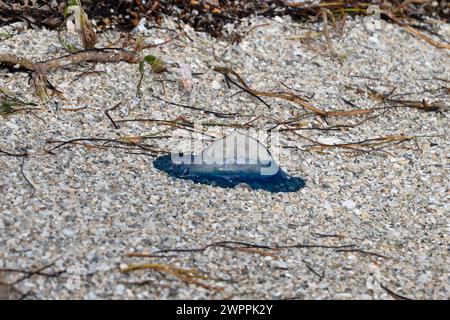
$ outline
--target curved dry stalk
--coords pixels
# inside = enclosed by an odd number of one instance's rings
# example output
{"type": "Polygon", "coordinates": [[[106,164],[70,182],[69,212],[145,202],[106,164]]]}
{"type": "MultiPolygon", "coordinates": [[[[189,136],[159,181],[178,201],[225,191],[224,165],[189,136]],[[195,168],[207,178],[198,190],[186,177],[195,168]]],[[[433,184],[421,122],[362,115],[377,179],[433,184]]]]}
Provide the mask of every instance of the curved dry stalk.
{"type": "Polygon", "coordinates": [[[185,269],[176,267],[172,265],[167,264],[153,263],[146,263],[142,264],[134,264],[130,265],[125,268],[120,270],[123,273],[125,273],[136,270],[147,270],[149,269],[163,272],[174,276],[188,284],[192,284],[197,285],[209,290],[217,291],[221,291],[224,289],[220,287],[211,286],[204,283],[200,280],[210,280],[210,277],[204,274],[198,270],[193,268],[189,269],[185,269]]]}
{"type": "Polygon", "coordinates": [[[408,32],[418,37],[437,48],[450,50],[450,44],[441,43],[433,39],[419,31],[403,21],[402,21],[391,12],[387,11],[382,11],[382,13],[386,15],[390,19],[402,27],[408,32]]]}
{"type": "Polygon", "coordinates": [[[334,117],[345,116],[356,116],[363,115],[371,113],[375,111],[373,108],[367,109],[359,109],[344,111],[330,111],[322,110],[318,108],[313,106],[307,102],[302,98],[295,94],[290,92],[272,92],[260,91],[250,88],[240,76],[239,74],[230,68],[217,66],[213,68],[216,71],[223,74],[230,82],[235,83],[230,79],[229,74],[233,74],[236,78],[242,85],[246,91],[253,95],[258,97],[261,96],[277,98],[290,101],[312,112],[317,115],[325,117],[330,116],[334,117]]]}

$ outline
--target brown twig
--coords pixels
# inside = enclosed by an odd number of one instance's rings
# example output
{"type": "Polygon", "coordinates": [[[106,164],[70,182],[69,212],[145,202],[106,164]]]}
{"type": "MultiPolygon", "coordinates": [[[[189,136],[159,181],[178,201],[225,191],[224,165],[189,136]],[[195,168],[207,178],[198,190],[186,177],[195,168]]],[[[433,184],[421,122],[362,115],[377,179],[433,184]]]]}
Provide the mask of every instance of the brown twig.
{"type": "Polygon", "coordinates": [[[116,123],[110,115],[109,112],[112,111],[116,109],[120,106],[121,102],[118,103],[114,106],[111,108],[104,111],[106,116],[110,121],[115,129],[119,129],[118,125],[116,123]]]}
{"type": "Polygon", "coordinates": [[[8,284],[9,286],[13,286],[18,283],[23,281],[35,275],[41,275],[39,274],[43,272],[42,271],[51,267],[55,264],[56,260],[55,260],[50,263],[43,266],[33,271],[27,272],[23,272],[27,274],[23,276],[16,280],[11,283],[8,284]]]}
{"type": "Polygon", "coordinates": [[[208,244],[203,247],[195,248],[187,248],[165,249],[159,250],[153,253],[154,254],[173,252],[203,252],[209,248],[216,247],[224,248],[232,250],[236,250],[236,248],[254,248],[266,250],[275,250],[285,249],[304,248],[309,249],[313,248],[332,249],[334,250],[339,249],[352,248],[356,245],[351,244],[345,245],[332,245],[310,244],[279,245],[262,245],[243,242],[237,241],[221,241],[208,244]]]}
{"type": "MultiPolygon", "coordinates": [[[[124,50],[117,50],[119,49],[111,50],[103,50],[97,49],[95,50],[83,51],[68,55],[44,61],[35,64],[39,70],[45,72],[51,70],[65,67],[86,62],[107,63],[121,62],[125,62],[133,64],[137,64],[141,62],[141,57],[136,53],[124,50]]],[[[1,55],[0,58],[1,61],[1,55]]]]}
{"type": "Polygon", "coordinates": [[[48,277],[52,278],[53,277],[57,277],[66,272],[66,270],[63,270],[55,272],[50,273],[41,271],[35,272],[37,271],[31,271],[13,268],[2,268],[1,267],[0,272],[18,273],[30,275],[36,275],[48,277]]]}
{"type": "Polygon", "coordinates": [[[382,13],[384,14],[390,19],[402,27],[408,32],[418,37],[437,48],[450,50],[450,44],[447,44],[438,42],[414,28],[394,15],[394,13],[389,11],[383,10],[382,13]]]}
{"type": "Polygon", "coordinates": [[[48,95],[48,90],[61,96],[63,95],[48,81],[46,77],[48,72],[55,69],[64,68],[69,66],[86,62],[108,62],[112,63],[121,61],[134,64],[140,63],[142,59],[140,56],[133,52],[120,49],[116,49],[112,50],[108,49],[95,49],[78,52],[64,56],[40,62],[32,62],[22,57],[19,57],[10,53],[0,53],[0,64],[4,64],[12,66],[18,65],[27,71],[33,73],[32,77],[36,93],[41,100],[45,101],[48,95]]]}
{"type": "Polygon", "coordinates": [[[421,4],[430,3],[434,1],[435,0],[406,0],[399,5],[391,12],[395,14],[396,13],[402,9],[406,7],[411,4],[421,4]]]}
{"type": "Polygon", "coordinates": [[[380,282],[380,287],[386,291],[386,292],[397,300],[412,300],[412,299],[399,294],[388,288],[382,284],[380,282]]]}
{"type": "MultiPolygon", "coordinates": [[[[217,66],[213,68],[216,71],[223,74],[228,80],[231,80],[230,74],[235,76],[237,80],[242,86],[239,86],[240,88],[253,95],[259,97],[263,96],[277,98],[290,101],[312,112],[317,115],[325,117],[357,116],[363,115],[371,113],[376,110],[372,108],[366,109],[362,109],[343,111],[325,111],[313,106],[297,95],[291,92],[272,92],[260,91],[250,88],[241,77],[239,74],[230,68],[226,67],[221,67],[217,66]]],[[[234,80],[231,83],[235,84],[234,80]]]]}
{"type": "Polygon", "coordinates": [[[27,157],[22,157],[22,161],[20,169],[22,175],[25,180],[32,189],[32,193],[30,194],[29,198],[32,198],[36,191],[36,189],[35,187],[30,181],[27,177],[24,172],[24,168],[25,158],[27,157]]]}
{"type": "Polygon", "coordinates": [[[81,141],[81,144],[87,147],[98,148],[113,148],[131,150],[138,150],[134,148],[129,148],[121,147],[120,144],[124,145],[133,146],[137,147],[139,149],[152,152],[156,155],[162,153],[166,151],[156,150],[140,143],[131,141],[120,140],[104,138],[76,138],[72,139],[64,141],[45,141],[48,143],[58,143],[58,145],[48,150],[47,149],[47,153],[54,154],[53,151],[62,147],[68,144],[79,144],[81,141]],[[84,144],[84,141],[99,142],[104,142],[104,144],[100,146],[90,145],[84,144]],[[109,146],[105,144],[112,143],[119,144],[119,146],[109,146]]]}
{"type": "Polygon", "coordinates": [[[0,63],[15,65],[17,64],[30,71],[38,71],[41,73],[46,73],[47,71],[85,62],[118,62],[122,61],[135,64],[139,63],[141,61],[141,57],[135,53],[123,50],[121,51],[114,50],[108,51],[103,51],[98,49],[94,50],[83,51],[52,59],[35,63],[23,58],[10,53],[4,53],[0,54],[0,63]]]}
{"type": "Polygon", "coordinates": [[[335,238],[344,239],[345,237],[345,236],[337,234],[327,234],[315,232],[314,234],[313,232],[313,235],[318,237],[325,238],[335,238]]]}
{"type": "Polygon", "coordinates": [[[338,249],[335,251],[340,252],[353,252],[360,253],[364,255],[369,255],[374,256],[380,258],[388,259],[388,257],[374,252],[367,251],[360,249],[353,248],[347,249],[343,248],[345,249],[338,249]]]}
{"type": "Polygon", "coordinates": [[[305,264],[308,270],[309,270],[314,274],[319,277],[320,281],[321,280],[325,277],[325,271],[322,271],[322,273],[317,272],[310,264],[305,261],[303,261],[305,264]]]}
{"type": "Polygon", "coordinates": [[[135,257],[152,258],[171,258],[178,257],[175,255],[162,255],[152,254],[144,252],[131,252],[133,253],[129,253],[125,256],[130,257],[135,257]]]}
{"type": "Polygon", "coordinates": [[[143,264],[136,264],[130,265],[125,268],[120,270],[123,273],[125,273],[136,270],[146,270],[150,269],[159,271],[170,274],[176,277],[184,282],[188,284],[193,284],[204,288],[210,290],[217,291],[221,291],[224,289],[220,287],[211,286],[201,281],[202,280],[209,280],[210,278],[202,273],[195,269],[188,269],[180,268],[170,265],[166,264],[152,263],[147,263],[143,264]]]}
{"type": "Polygon", "coordinates": [[[218,112],[202,108],[186,105],[173,102],[163,99],[155,95],[152,95],[152,97],[163,102],[176,106],[193,110],[201,111],[207,113],[212,114],[218,117],[233,117],[239,114],[237,113],[226,113],[218,112]]]}
{"type": "Polygon", "coordinates": [[[332,15],[330,11],[328,9],[324,8],[321,9],[323,24],[323,34],[325,38],[327,45],[333,57],[338,58],[339,58],[339,56],[335,50],[332,43],[328,28],[328,14],[330,14],[332,15]]]}
{"type": "Polygon", "coordinates": [[[28,153],[27,152],[21,153],[15,153],[7,151],[5,151],[1,149],[0,150],[0,154],[3,154],[7,156],[18,157],[27,157],[28,155],[28,153]]]}

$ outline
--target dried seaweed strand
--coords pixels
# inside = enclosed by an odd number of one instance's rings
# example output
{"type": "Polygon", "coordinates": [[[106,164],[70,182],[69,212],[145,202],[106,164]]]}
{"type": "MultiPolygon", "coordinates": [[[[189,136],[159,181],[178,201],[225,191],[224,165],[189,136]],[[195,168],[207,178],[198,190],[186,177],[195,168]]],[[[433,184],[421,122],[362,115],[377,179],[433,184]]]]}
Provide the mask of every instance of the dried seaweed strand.
{"type": "Polygon", "coordinates": [[[322,271],[322,273],[317,272],[310,264],[305,261],[303,261],[305,264],[308,270],[310,271],[317,276],[321,281],[325,276],[325,271],[322,271]]]}
{"type": "Polygon", "coordinates": [[[377,253],[355,248],[356,249],[338,249],[335,251],[340,252],[353,252],[360,253],[364,255],[369,255],[381,258],[387,259],[388,257],[377,253]]]}
{"type": "Polygon", "coordinates": [[[377,146],[381,146],[390,143],[400,143],[416,139],[417,137],[408,136],[403,134],[395,135],[390,135],[378,138],[366,139],[361,141],[355,142],[346,143],[338,144],[329,144],[321,143],[312,139],[299,134],[294,131],[291,132],[300,137],[313,143],[313,145],[306,146],[306,148],[311,149],[317,149],[321,150],[325,149],[338,148],[350,149],[356,151],[364,152],[373,151],[383,151],[374,147],[377,146]]]}
{"type": "Polygon", "coordinates": [[[111,146],[103,145],[99,146],[83,144],[85,140],[86,141],[112,143],[120,144],[124,145],[135,146],[146,151],[154,152],[155,154],[164,153],[166,152],[162,150],[156,150],[145,145],[136,142],[111,139],[103,138],[77,138],[64,141],[46,141],[46,143],[59,143],[56,146],[46,151],[50,154],[54,154],[53,151],[62,147],[68,144],[82,144],[83,146],[95,148],[105,148],[112,147],[120,149],[120,148],[130,150],[137,150],[135,149],[125,148],[118,146],[111,146]]]}
{"type": "Polygon", "coordinates": [[[224,289],[222,288],[208,285],[199,280],[209,280],[210,278],[202,273],[195,269],[185,269],[166,264],[152,263],[145,263],[143,264],[132,264],[121,270],[122,273],[125,273],[136,270],[146,270],[150,269],[159,271],[170,274],[176,277],[184,282],[188,284],[193,284],[204,288],[210,290],[217,291],[221,291],[224,289]]]}
{"type": "Polygon", "coordinates": [[[330,116],[334,117],[345,116],[357,116],[366,114],[374,112],[374,109],[363,109],[344,111],[325,111],[311,105],[302,98],[295,94],[291,92],[272,92],[260,91],[250,88],[241,77],[239,74],[230,68],[226,67],[215,66],[214,69],[216,71],[223,74],[228,80],[231,80],[229,75],[231,74],[235,76],[239,83],[241,83],[242,87],[240,85],[239,87],[254,95],[259,97],[262,96],[277,98],[290,101],[308,110],[313,112],[314,114],[326,117],[330,116]]]}
{"type": "Polygon", "coordinates": [[[380,287],[386,291],[386,292],[397,300],[412,300],[412,299],[399,294],[388,288],[382,284],[380,282],[380,287]]]}
{"type": "Polygon", "coordinates": [[[155,95],[152,95],[152,97],[163,102],[176,106],[193,110],[202,111],[206,113],[212,114],[218,117],[233,117],[239,114],[237,113],[226,113],[218,112],[202,108],[182,104],[169,101],[166,100],[159,97],[155,95]]]}
{"type": "Polygon", "coordinates": [[[23,281],[35,275],[40,275],[40,273],[46,269],[50,268],[51,267],[55,264],[56,260],[55,260],[50,263],[39,268],[33,271],[27,272],[23,272],[27,274],[23,276],[16,280],[11,283],[7,284],[9,286],[13,286],[18,283],[23,281]]]}
{"type": "Polygon", "coordinates": [[[32,198],[36,191],[36,189],[35,187],[27,177],[24,172],[24,168],[25,160],[26,157],[22,157],[22,162],[20,168],[20,170],[21,174],[30,187],[31,187],[32,191],[29,197],[30,198],[32,198]]]}
{"type": "Polygon", "coordinates": [[[328,14],[331,14],[332,17],[332,15],[330,11],[328,9],[324,8],[322,8],[321,11],[323,23],[323,34],[325,38],[327,45],[333,57],[338,58],[339,58],[339,56],[334,48],[333,44],[332,43],[328,28],[328,14]]]}
{"type": "Polygon", "coordinates": [[[49,90],[64,99],[61,92],[56,89],[46,78],[47,74],[50,70],[62,68],[85,62],[118,62],[123,61],[128,63],[137,64],[141,62],[142,58],[138,55],[136,53],[120,49],[109,50],[105,49],[96,49],[92,50],[87,50],[48,60],[39,62],[32,62],[29,60],[10,53],[0,53],[0,64],[4,64],[10,66],[18,65],[27,71],[33,73],[33,81],[36,94],[41,100],[45,101],[48,96],[47,90],[49,90]]]}
{"type": "Polygon", "coordinates": [[[1,149],[0,150],[0,154],[3,154],[7,156],[18,157],[27,157],[28,155],[28,153],[27,152],[21,153],[15,153],[7,151],[5,151],[1,149]]]}
{"type": "Polygon", "coordinates": [[[37,71],[44,73],[50,70],[66,67],[68,66],[85,62],[118,62],[122,61],[135,64],[139,63],[141,61],[141,57],[135,53],[123,50],[124,51],[102,51],[97,49],[95,50],[83,51],[68,55],[48,60],[35,63],[23,58],[10,53],[4,53],[0,54],[0,63],[4,63],[12,65],[16,65],[17,64],[30,71],[37,71]]]}
{"type": "Polygon", "coordinates": [[[447,44],[438,42],[414,28],[397,17],[391,12],[383,10],[385,11],[381,11],[394,22],[401,26],[402,27],[408,32],[418,37],[437,48],[450,50],[450,44],[447,44]]]}
{"type": "Polygon", "coordinates": [[[335,249],[339,249],[352,248],[356,245],[352,244],[344,245],[335,245],[305,244],[283,245],[274,245],[270,246],[234,241],[220,241],[211,243],[203,247],[195,248],[175,248],[158,250],[152,254],[155,254],[173,252],[202,252],[212,247],[219,247],[234,250],[237,248],[255,248],[269,250],[289,249],[298,248],[312,248],[335,249]]]}

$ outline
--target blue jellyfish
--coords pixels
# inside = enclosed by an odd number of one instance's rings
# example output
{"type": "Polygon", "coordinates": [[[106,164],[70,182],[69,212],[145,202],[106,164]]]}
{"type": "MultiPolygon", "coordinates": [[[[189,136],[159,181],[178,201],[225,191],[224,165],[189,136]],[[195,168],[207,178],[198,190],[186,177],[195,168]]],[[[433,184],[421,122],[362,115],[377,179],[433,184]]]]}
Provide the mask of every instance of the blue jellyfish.
{"type": "Polygon", "coordinates": [[[292,177],[281,169],[265,146],[255,139],[236,130],[230,134],[215,141],[199,155],[185,154],[174,154],[161,156],[154,160],[154,165],[157,169],[165,172],[173,177],[192,180],[197,183],[213,185],[225,188],[233,188],[242,183],[246,184],[253,189],[261,189],[273,192],[294,192],[305,186],[305,181],[298,177],[292,177]]]}

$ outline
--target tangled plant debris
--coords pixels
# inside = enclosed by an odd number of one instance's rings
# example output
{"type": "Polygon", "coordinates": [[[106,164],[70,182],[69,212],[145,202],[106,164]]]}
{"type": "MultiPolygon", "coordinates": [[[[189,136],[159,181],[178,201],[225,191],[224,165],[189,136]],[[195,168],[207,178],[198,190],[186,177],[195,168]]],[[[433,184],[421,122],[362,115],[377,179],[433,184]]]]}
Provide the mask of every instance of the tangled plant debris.
{"type": "MultiPolygon", "coordinates": [[[[388,19],[403,26],[410,32],[437,46],[448,48],[448,44],[437,43],[416,29],[416,27],[432,33],[432,26],[424,24],[429,16],[444,19],[450,15],[450,9],[447,1],[422,0],[412,1],[408,0],[372,1],[349,0],[343,1],[289,1],[285,0],[251,1],[234,0],[230,1],[187,0],[163,1],[128,0],[124,1],[100,1],[84,0],[83,5],[88,16],[96,22],[96,26],[101,29],[114,27],[118,27],[129,31],[139,25],[143,17],[160,25],[164,16],[173,16],[180,22],[191,25],[198,31],[207,32],[216,37],[228,36],[231,41],[238,41],[245,35],[235,34],[225,34],[224,27],[230,23],[237,23],[243,18],[255,14],[269,17],[288,15],[300,21],[323,19],[325,26],[328,14],[335,25],[339,20],[344,21],[347,15],[369,15],[374,13],[367,9],[374,5],[381,7],[380,18],[388,19]]],[[[64,16],[68,11],[66,4],[43,0],[21,3],[11,0],[5,0],[0,5],[0,15],[2,23],[9,23],[17,21],[24,21],[32,25],[42,25],[52,28],[58,28],[64,20],[64,16]]],[[[78,13],[86,27],[90,28],[83,10],[79,10],[78,13]]],[[[69,1],[69,8],[79,4],[79,0],[69,1]]],[[[86,37],[83,41],[90,41],[91,37],[86,37]]]]}

